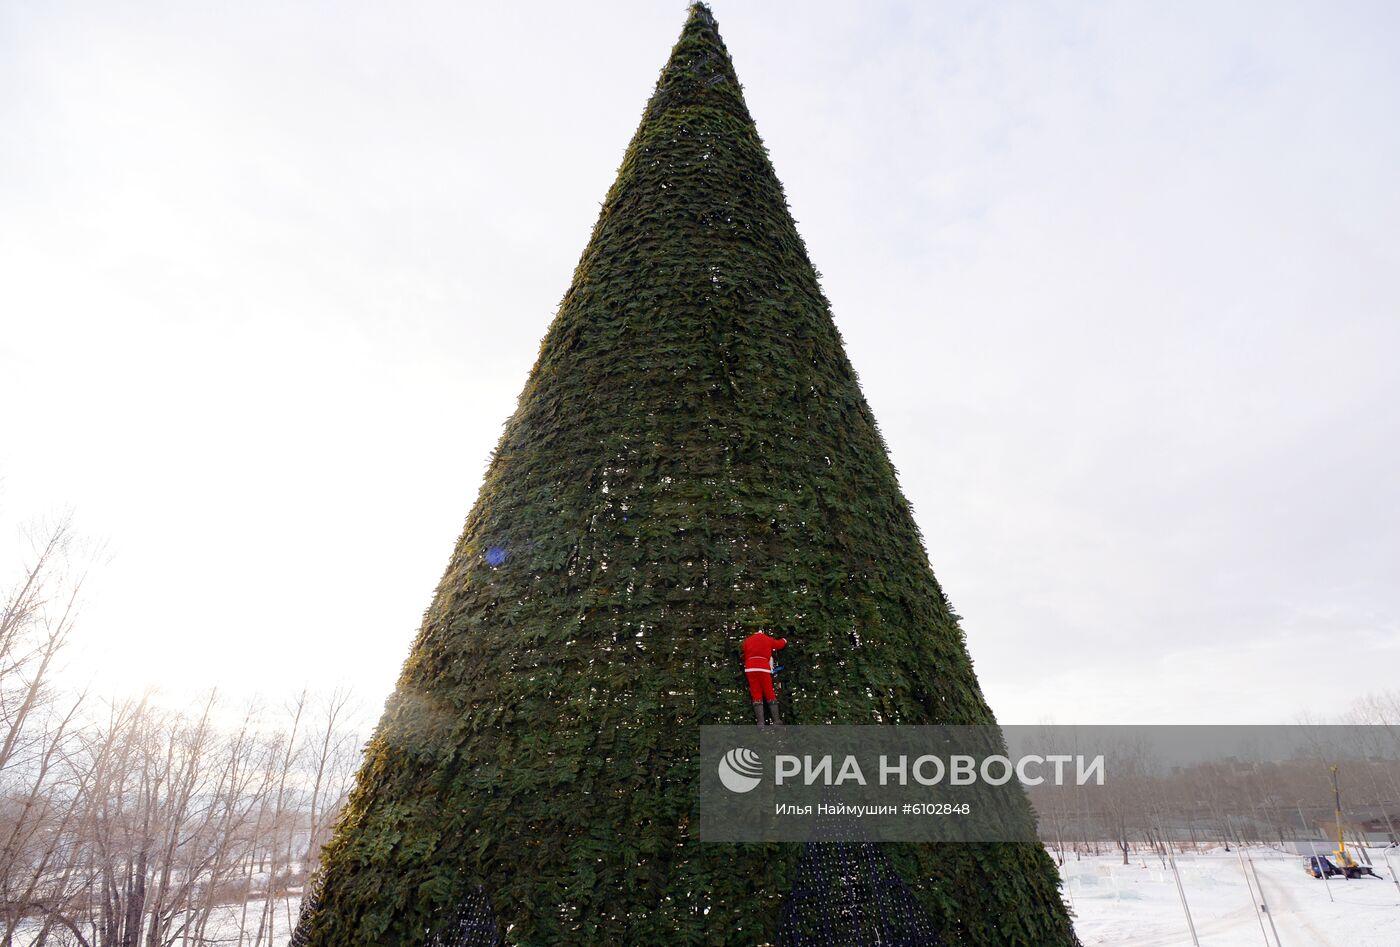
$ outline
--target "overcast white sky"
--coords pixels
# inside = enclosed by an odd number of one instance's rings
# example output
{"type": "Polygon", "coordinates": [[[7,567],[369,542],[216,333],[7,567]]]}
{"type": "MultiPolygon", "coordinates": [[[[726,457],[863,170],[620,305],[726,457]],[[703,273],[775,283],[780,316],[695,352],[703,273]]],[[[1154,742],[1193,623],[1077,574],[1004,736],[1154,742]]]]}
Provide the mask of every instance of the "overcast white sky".
{"type": "MultiPolygon", "coordinates": [[[[713,8],[945,587],[962,615],[984,688],[1003,722],[1269,722],[1400,681],[1400,177],[1400,7],[1389,3],[837,3],[716,1],[713,8]]],[[[112,555],[94,574],[70,672],[110,692],[219,686],[235,694],[351,684],[373,705],[387,695],[658,72],[685,18],[684,3],[0,2],[0,562],[11,577],[14,524],[66,508],[112,555]]]]}

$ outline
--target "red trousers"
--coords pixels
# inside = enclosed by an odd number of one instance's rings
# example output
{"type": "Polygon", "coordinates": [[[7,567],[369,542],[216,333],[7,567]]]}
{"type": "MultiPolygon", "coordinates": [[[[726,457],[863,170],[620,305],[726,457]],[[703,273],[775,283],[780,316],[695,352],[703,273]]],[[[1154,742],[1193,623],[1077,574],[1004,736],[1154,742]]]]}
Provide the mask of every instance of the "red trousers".
{"type": "Polygon", "coordinates": [[[776,702],[776,696],[773,685],[773,675],[765,671],[747,671],[746,673],[752,698],[756,702],[764,700],[776,702]]]}

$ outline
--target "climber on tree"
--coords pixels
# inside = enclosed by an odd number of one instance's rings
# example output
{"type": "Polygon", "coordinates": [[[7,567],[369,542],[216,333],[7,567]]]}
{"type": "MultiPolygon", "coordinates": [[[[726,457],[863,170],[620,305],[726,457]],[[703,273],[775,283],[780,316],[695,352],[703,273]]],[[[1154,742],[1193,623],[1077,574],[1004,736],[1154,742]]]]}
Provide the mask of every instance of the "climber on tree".
{"type": "Polygon", "coordinates": [[[745,672],[752,698],[757,726],[765,726],[765,703],[773,725],[782,725],[773,680],[774,667],[772,653],[787,646],[786,639],[772,637],[761,630],[745,638],[742,645],[745,672]]]}

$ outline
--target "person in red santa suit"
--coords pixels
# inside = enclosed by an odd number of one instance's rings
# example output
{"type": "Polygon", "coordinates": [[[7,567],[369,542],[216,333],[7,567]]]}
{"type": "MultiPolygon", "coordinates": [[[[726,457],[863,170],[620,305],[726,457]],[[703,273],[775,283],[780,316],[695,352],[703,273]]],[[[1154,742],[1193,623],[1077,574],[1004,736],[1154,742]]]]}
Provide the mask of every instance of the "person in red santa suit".
{"type": "Polygon", "coordinates": [[[787,643],[785,638],[774,638],[761,630],[745,638],[742,645],[745,673],[751,693],[757,725],[761,727],[765,726],[765,704],[773,725],[782,725],[773,682],[774,663],[772,653],[785,647],[787,643]]]}

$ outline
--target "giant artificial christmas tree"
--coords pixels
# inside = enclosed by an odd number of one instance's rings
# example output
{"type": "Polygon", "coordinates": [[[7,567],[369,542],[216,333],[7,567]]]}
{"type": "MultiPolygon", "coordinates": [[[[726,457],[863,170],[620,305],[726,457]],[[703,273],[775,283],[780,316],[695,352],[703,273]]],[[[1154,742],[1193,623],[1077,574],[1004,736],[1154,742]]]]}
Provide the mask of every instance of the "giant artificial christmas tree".
{"type": "Polygon", "coordinates": [[[730,845],[701,843],[691,834],[699,725],[751,721],[738,643],[757,625],[790,637],[783,707],[790,723],[992,723],[957,622],[938,584],[709,10],[696,4],[662,74],[505,433],[375,735],[303,913],[296,941],[316,947],[363,945],[682,945],[844,942],[1047,947],[1075,944],[1049,857],[1036,845],[730,845]],[[830,910],[829,883],[866,904],[844,914],[839,935],[813,911],[830,910]]]}

